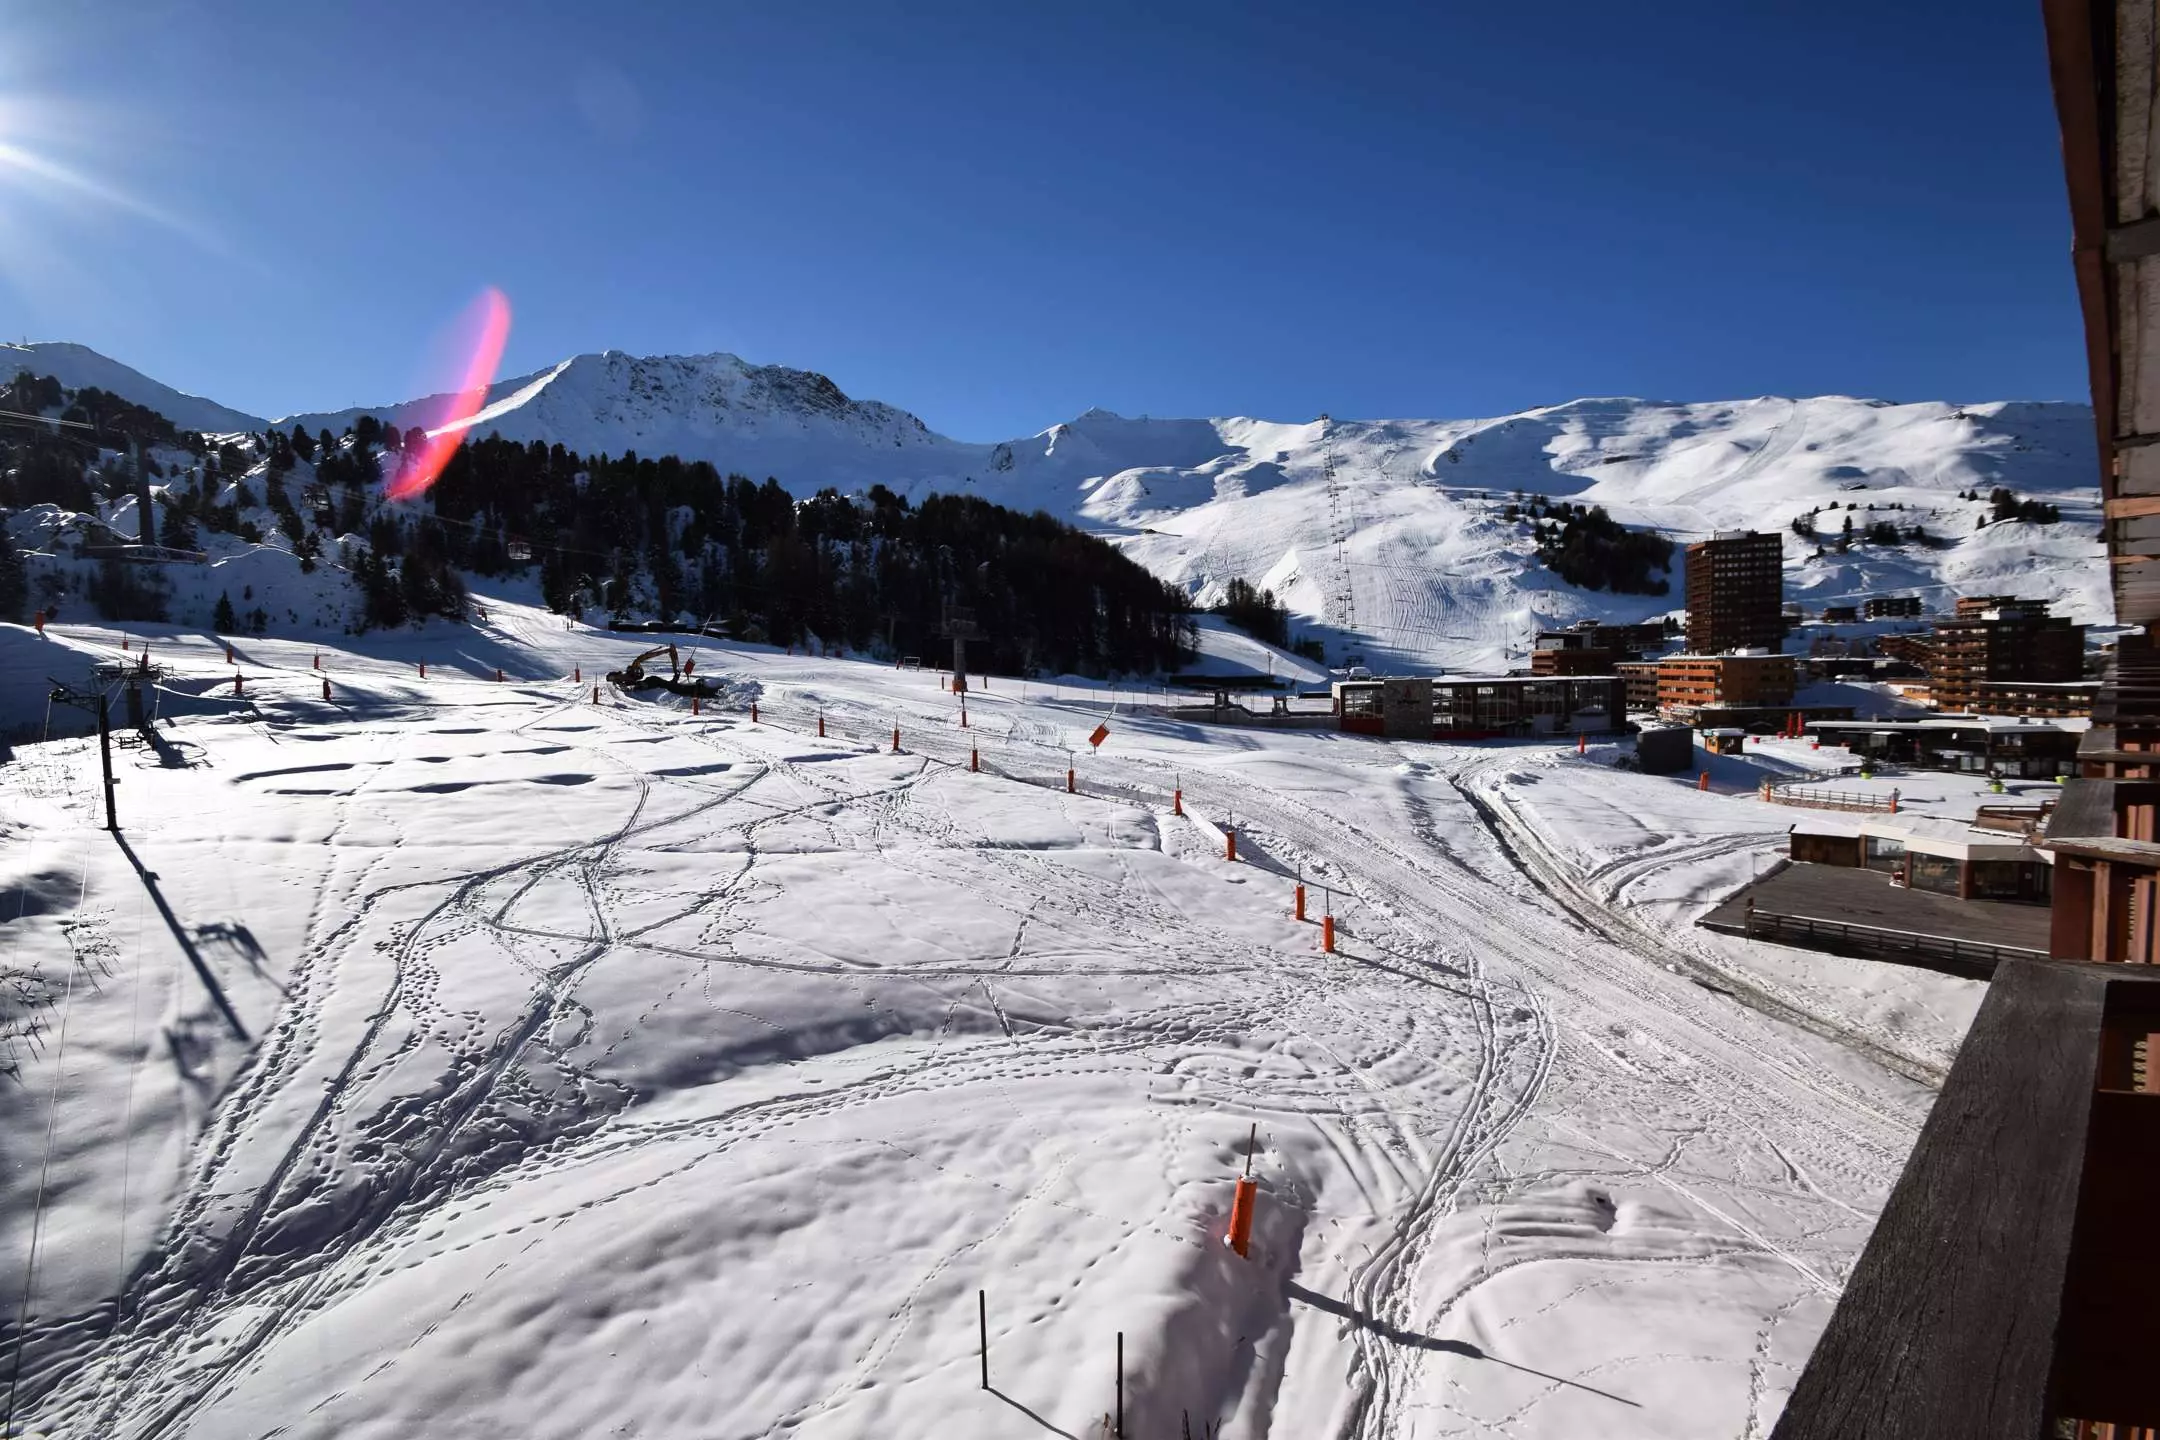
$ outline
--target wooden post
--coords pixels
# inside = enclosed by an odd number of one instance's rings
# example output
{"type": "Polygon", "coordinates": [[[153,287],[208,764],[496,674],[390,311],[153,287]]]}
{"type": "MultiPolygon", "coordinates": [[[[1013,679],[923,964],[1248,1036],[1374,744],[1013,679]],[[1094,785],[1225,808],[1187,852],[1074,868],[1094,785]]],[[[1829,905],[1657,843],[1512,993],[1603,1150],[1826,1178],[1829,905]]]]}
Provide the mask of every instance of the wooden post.
{"type": "Polygon", "coordinates": [[[597,683],[592,689],[591,695],[592,703],[596,705],[599,703],[599,689],[597,683]]]}
{"type": "Polygon", "coordinates": [[[980,1387],[985,1390],[990,1389],[987,1355],[987,1322],[986,1291],[978,1289],[980,1372],[980,1387]]]}

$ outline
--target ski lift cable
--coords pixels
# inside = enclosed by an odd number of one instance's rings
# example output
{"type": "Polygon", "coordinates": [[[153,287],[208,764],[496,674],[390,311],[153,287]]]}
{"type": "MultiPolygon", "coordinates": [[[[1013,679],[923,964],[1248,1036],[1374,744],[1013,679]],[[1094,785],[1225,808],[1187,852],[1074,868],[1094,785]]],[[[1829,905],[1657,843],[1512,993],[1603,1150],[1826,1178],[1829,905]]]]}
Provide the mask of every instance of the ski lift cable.
{"type": "Polygon", "coordinates": [[[0,408],[0,420],[19,422],[32,422],[38,425],[63,427],[98,432],[100,427],[92,423],[68,420],[0,408]]]}

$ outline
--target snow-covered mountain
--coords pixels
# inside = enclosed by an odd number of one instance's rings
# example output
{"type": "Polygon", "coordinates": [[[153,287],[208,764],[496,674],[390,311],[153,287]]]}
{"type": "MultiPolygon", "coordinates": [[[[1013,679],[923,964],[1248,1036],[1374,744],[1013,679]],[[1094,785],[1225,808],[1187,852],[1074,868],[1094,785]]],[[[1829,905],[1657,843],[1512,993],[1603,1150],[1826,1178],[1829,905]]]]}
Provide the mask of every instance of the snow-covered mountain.
{"type": "Polygon", "coordinates": [[[266,420],[169,387],[88,347],[70,342],[32,342],[20,344],[0,344],[0,374],[10,378],[22,370],[54,378],[66,389],[97,388],[159,412],[180,428],[212,433],[262,430],[266,420]]]}
{"type": "MultiPolygon", "coordinates": [[[[1387,663],[1482,668],[1519,662],[1537,628],[1591,616],[1633,620],[1683,603],[1677,556],[1668,596],[1617,595],[1572,587],[1538,564],[1528,522],[1505,513],[1518,496],[1602,506],[1618,520],[1687,541],[1732,528],[1787,530],[1788,593],[1810,607],[1887,592],[1922,594],[1933,607],[1960,593],[2042,594],[2085,621],[2107,618],[2090,410],[2077,404],[1898,404],[1836,396],[1681,404],[1630,399],[1587,399],[1490,419],[1379,421],[1125,418],[1098,409],[1024,439],[984,445],[941,436],[904,410],[848,397],[823,375],[716,355],[637,358],[608,351],[496,384],[470,431],[603,453],[673,454],[782,484],[798,495],[884,483],[903,493],[966,492],[1021,509],[1044,509],[1120,541],[1138,561],[1208,602],[1234,577],[1275,589],[1303,619],[1301,628],[1387,663]],[[1959,496],[2000,486],[2059,505],[2060,524],[1984,523],[1988,506],[1959,496]],[[1837,547],[1849,513],[1855,533],[1877,520],[1925,527],[1933,543],[1837,547]],[[1788,533],[1795,518],[1817,509],[1818,542],[1788,533]]],[[[182,395],[77,346],[14,347],[16,362],[156,406],[182,424],[246,422],[247,416],[182,395]]],[[[444,407],[440,398],[287,417],[275,423],[338,431],[365,412],[403,428],[438,422],[444,407]]]]}

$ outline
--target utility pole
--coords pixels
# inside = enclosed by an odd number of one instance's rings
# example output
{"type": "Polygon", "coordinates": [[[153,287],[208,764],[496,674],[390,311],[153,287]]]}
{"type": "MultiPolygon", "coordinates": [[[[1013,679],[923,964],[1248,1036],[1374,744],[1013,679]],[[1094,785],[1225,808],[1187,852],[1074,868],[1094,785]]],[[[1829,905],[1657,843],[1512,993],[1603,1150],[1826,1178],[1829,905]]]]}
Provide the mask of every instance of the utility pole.
{"type": "Polygon", "coordinates": [[[138,441],[131,437],[129,441],[129,458],[134,490],[137,499],[139,516],[139,541],[144,547],[158,544],[150,489],[138,441]]]}
{"type": "Polygon", "coordinates": [[[97,703],[97,717],[103,780],[105,809],[107,818],[106,829],[116,834],[119,830],[115,810],[114,789],[117,783],[113,775],[111,750],[108,700],[101,691],[97,703]]]}

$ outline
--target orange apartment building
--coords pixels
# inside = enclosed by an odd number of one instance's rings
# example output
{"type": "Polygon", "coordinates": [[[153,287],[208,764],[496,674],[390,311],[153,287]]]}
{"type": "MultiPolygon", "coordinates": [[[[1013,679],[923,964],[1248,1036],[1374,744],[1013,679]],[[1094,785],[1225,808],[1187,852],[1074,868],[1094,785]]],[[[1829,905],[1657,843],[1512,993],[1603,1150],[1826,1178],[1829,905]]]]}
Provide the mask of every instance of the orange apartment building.
{"type": "Polygon", "coordinates": [[[1702,710],[1758,709],[1790,705],[1794,697],[1796,677],[1794,656],[1778,654],[1680,655],[1661,660],[1656,667],[1656,705],[1660,712],[1672,716],[1686,716],[1702,710]]]}

